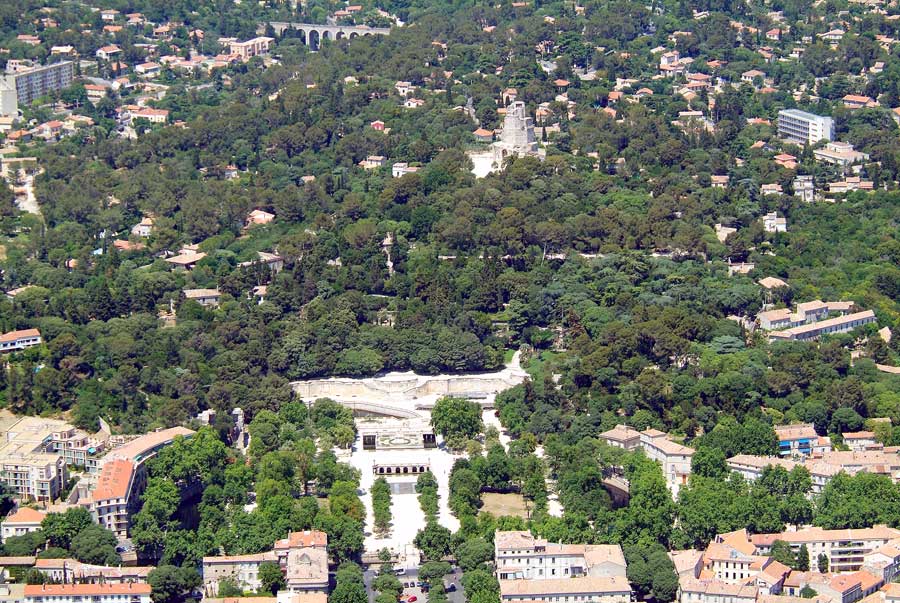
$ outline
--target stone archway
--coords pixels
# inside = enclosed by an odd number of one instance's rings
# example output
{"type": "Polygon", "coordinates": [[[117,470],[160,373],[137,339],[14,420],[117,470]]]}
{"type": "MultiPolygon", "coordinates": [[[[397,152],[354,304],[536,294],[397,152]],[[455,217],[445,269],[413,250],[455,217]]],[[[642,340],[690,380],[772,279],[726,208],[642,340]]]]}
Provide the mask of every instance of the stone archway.
{"type": "Polygon", "coordinates": [[[357,32],[352,32],[349,34],[349,38],[352,39],[360,36],[359,35],[357,32]]]}
{"type": "Polygon", "coordinates": [[[335,35],[335,40],[339,40],[344,39],[345,35],[344,32],[340,31],[338,31],[335,35]]]}
{"type": "Polygon", "coordinates": [[[320,32],[317,30],[311,29],[308,34],[308,46],[311,50],[315,51],[319,49],[321,41],[320,32]]]}

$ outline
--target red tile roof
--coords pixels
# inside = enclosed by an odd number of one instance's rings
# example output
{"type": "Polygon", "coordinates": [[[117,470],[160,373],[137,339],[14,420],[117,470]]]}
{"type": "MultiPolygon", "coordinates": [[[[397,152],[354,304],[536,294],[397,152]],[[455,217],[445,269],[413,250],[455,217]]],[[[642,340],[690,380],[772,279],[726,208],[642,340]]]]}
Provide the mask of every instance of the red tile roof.
{"type": "Polygon", "coordinates": [[[0,343],[11,342],[17,341],[19,339],[30,337],[40,337],[40,331],[37,329],[27,329],[23,330],[19,330],[6,333],[0,335],[0,343]]]}
{"type": "Polygon", "coordinates": [[[104,464],[99,477],[97,485],[92,494],[94,501],[122,498],[126,498],[129,490],[134,469],[134,464],[131,460],[115,459],[104,464]]]}
{"type": "Polygon", "coordinates": [[[117,595],[143,594],[148,595],[152,592],[149,584],[124,583],[126,584],[59,584],[25,585],[25,597],[70,596],[117,595]]]}

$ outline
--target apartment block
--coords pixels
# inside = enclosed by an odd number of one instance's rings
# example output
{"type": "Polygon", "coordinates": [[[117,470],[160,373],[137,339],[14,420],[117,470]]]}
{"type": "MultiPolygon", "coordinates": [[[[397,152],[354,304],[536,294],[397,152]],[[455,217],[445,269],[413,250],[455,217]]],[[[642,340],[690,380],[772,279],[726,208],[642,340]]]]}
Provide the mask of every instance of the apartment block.
{"type": "Polygon", "coordinates": [[[80,504],[88,508],[98,523],[116,534],[122,540],[128,536],[131,516],[139,509],[139,499],[146,485],[146,473],[145,462],[152,458],[164,447],[169,445],[178,437],[191,437],[195,432],[183,427],[174,427],[153,432],[137,437],[113,449],[105,456],[96,483],[90,484],[89,493],[85,492],[84,497],[77,495],[80,504]]]}
{"type": "Polygon", "coordinates": [[[82,603],[86,601],[93,603],[151,603],[151,587],[147,584],[124,583],[126,584],[56,584],[26,585],[24,592],[24,603],[82,603]]]}
{"type": "Polygon", "coordinates": [[[815,527],[805,528],[797,531],[774,534],[757,534],[750,537],[757,554],[764,555],[769,553],[774,542],[780,540],[788,543],[796,553],[802,545],[806,545],[811,560],[823,554],[828,558],[830,570],[835,573],[855,572],[863,568],[865,557],[892,541],[900,538],[900,531],[883,525],[877,525],[870,528],[830,530],[815,527]]]}
{"type": "Polygon", "coordinates": [[[498,531],[495,535],[495,561],[498,580],[542,580],[583,576],[599,577],[626,576],[626,563],[621,547],[613,545],[556,544],[534,537],[529,531],[498,531]]]}
{"type": "Polygon", "coordinates": [[[560,578],[544,580],[500,580],[500,602],[527,601],[565,603],[585,602],[600,603],[630,603],[632,596],[630,584],[624,577],[606,577],[606,578],[584,576],[575,578],[560,578]]]}
{"type": "Polygon", "coordinates": [[[776,426],[774,430],[779,441],[779,455],[784,456],[807,456],[814,453],[822,453],[831,451],[831,442],[827,437],[819,436],[816,432],[813,424],[805,423],[780,426],[776,426]]]}
{"type": "Polygon", "coordinates": [[[799,326],[780,331],[774,331],[769,334],[769,340],[783,340],[802,341],[815,340],[824,335],[845,333],[865,325],[875,323],[877,319],[872,309],[861,312],[850,314],[799,326]]]}
{"type": "Polygon", "coordinates": [[[268,37],[258,37],[242,42],[234,41],[230,43],[230,54],[241,57],[242,60],[246,61],[253,57],[268,54],[270,49],[270,45],[274,40],[268,37]]]}
{"type": "Polygon", "coordinates": [[[57,63],[39,66],[12,74],[7,75],[3,77],[7,84],[15,88],[18,105],[29,105],[37,99],[52,92],[61,90],[71,85],[74,78],[74,63],[70,61],[62,61],[57,63]]]}
{"type": "Polygon", "coordinates": [[[90,472],[97,467],[98,457],[105,445],[105,434],[89,435],[63,421],[38,417],[12,418],[0,426],[0,479],[22,499],[49,502],[57,498],[68,478],[67,465],[82,466],[90,472]]]}
{"type": "Polygon", "coordinates": [[[786,109],[779,111],[777,123],[779,137],[786,140],[801,145],[814,144],[822,140],[832,141],[834,137],[834,127],[832,118],[818,115],[795,109],[786,109]]]}

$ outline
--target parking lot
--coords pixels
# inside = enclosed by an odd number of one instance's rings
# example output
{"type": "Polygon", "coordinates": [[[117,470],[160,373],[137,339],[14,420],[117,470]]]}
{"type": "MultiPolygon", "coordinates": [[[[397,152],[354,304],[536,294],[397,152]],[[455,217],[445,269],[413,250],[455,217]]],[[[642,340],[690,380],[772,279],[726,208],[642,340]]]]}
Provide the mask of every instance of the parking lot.
{"type": "MultiPolygon", "coordinates": [[[[417,585],[419,581],[417,571],[409,571],[405,574],[397,577],[404,586],[402,597],[405,601],[412,596],[416,597],[415,603],[428,603],[428,594],[424,592],[417,585]]],[[[461,569],[455,568],[452,573],[447,575],[444,580],[448,586],[453,585],[454,590],[448,590],[447,595],[449,603],[466,603],[460,580],[462,575],[461,569]]],[[[374,603],[377,592],[371,587],[377,575],[377,571],[371,569],[364,572],[364,579],[369,603],[374,603]]]]}

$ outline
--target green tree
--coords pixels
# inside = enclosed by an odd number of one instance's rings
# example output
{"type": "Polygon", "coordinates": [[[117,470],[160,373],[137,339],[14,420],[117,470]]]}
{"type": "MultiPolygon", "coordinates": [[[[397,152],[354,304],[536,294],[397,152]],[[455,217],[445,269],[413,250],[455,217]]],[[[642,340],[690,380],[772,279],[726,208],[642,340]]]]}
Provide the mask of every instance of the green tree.
{"type": "Polygon", "coordinates": [[[260,582],[260,592],[274,595],[285,587],[285,580],[284,575],[279,565],[273,562],[263,562],[259,567],[258,578],[260,582]]]}
{"type": "Polygon", "coordinates": [[[494,547],[483,538],[477,537],[464,540],[455,550],[455,555],[458,564],[463,571],[470,571],[482,567],[486,563],[493,559],[494,551],[494,547]]]}
{"type": "Polygon", "coordinates": [[[201,584],[201,580],[197,571],[191,568],[181,568],[171,565],[162,565],[151,570],[148,575],[148,582],[152,588],[151,597],[155,603],[178,603],[185,600],[186,595],[201,584]]]}
{"type": "Polygon", "coordinates": [[[796,558],[797,560],[796,565],[796,569],[800,571],[809,571],[810,567],[810,558],[808,549],[806,544],[802,544],[798,551],[796,558]]]}
{"type": "Polygon", "coordinates": [[[428,560],[440,560],[450,553],[451,534],[449,530],[434,521],[427,523],[425,527],[417,533],[414,543],[428,560]]]}
{"type": "Polygon", "coordinates": [[[483,431],[483,424],[481,416],[481,407],[476,403],[463,398],[443,397],[436,402],[431,414],[431,423],[436,432],[446,437],[473,438],[483,431]]]}
{"type": "Polygon", "coordinates": [[[374,526],[377,533],[382,537],[386,536],[390,532],[391,518],[391,496],[390,487],[384,477],[379,477],[372,485],[371,492],[374,520],[374,526]]]}
{"type": "Polygon", "coordinates": [[[770,556],[775,560],[795,569],[798,565],[796,556],[788,543],[782,540],[775,540],[772,545],[770,552],[770,556]]]}

